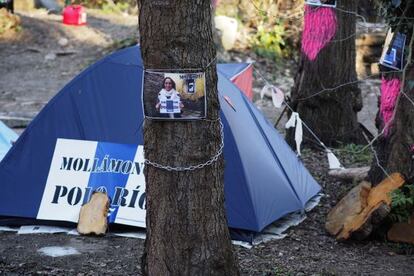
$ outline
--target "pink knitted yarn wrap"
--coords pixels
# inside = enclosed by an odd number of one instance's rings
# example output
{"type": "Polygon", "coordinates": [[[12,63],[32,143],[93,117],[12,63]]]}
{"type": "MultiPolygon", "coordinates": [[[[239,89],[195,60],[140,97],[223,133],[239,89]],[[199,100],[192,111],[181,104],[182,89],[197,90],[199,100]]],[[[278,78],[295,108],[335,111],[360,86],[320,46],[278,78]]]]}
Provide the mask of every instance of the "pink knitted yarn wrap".
{"type": "Polygon", "coordinates": [[[392,119],[394,110],[401,86],[401,82],[399,79],[395,78],[388,80],[382,77],[381,90],[380,107],[380,111],[381,117],[384,123],[384,132],[385,136],[388,136],[390,124],[389,123],[392,119]]]}
{"type": "Polygon", "coordinates": [[[313,9],[306,4],[305,10],[304,27],[302,37],[302,51],[311,61],[315,60],[321,50],[332,40],[336,33],[337,25],[337,20],[335,11],[331,8],[327,7],[320,7],[313,9]]]}

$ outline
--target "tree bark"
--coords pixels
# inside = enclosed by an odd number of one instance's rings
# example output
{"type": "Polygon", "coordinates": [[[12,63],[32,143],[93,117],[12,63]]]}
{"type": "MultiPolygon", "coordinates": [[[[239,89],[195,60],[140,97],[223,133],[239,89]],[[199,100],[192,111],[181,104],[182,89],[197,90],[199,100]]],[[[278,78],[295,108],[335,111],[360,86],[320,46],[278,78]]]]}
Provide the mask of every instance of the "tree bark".
{"type": "MultiPolygon", "coordinates": [[[[355,68],[355,15],[351,13],[356,11],[357,5],[357,0],[337,0],[338,9],[334,9],[337,19],[337,27],[335,37],[319,53],[315,60],[310,60],[302,51],[300,63],[291,95],[291,106],[299,114],[301,118],[326,145],[336,146],[340,143],[360,143],[364,141],[357,119],[357,113],[362,107],[362,100],[360,91],[357,84],[357,78],[355,68]]],[[[287,141],[293,146],[294,130],[290,129],[287,133],[287,141]]],[[[304,127],[304,143],[314,139],[304,127]]]]}
{"type": "MultiPolygon", "coordinates": [[[[396,107],[395,116],[393,122],[391,123],[388,135],[383,135],[378,138],[374,145],[374,148],[376,156],[373,160],[369,174],[369,180],[375,186],[385,178],[390,174],[394,172],[400,172],[410,183],[410,180],[414,179],[414,161],[413,157],[414,136],[414,114],[413,109],[414,95],[414,91],[409,83],[413,81],[408,81],[405,86],[404,90],[406,95],[399,94],[399,100],[396,107]],[[406,97],[410,97],[410,101],[406,97]]],[[[407,78],[413,80],[414,80],[414,71],[412,66],[408,70],[407,78]]],[[[380,134],[384,125],[383,123],[379,123],[381,120],[379,113],[377,117],[377,126],[380,126],[380,134]]]]}
{"type": "MultiPolygon", "coordinates": [[[[142,270],[145,275],[238,275],[238,269],[233,255],[224,206],[224,162],[221,155],[218,161],[201,169],[183,172],[172,172],[148,166],[144,169],[147,186],[147,238],[145,244],[145,250],[142,260],[142,270]]],[[[213,61],[216,55],[212,34],[210,1],[178,0],[138,0],[140,41],[143,60],[145,68],[203,68],[212,62],[206,70],[206,86],[208,107],[207,114],[209,120],[185,122],[167,122],[146,120],[144,130],[144,145],[146,159],[175,167],[204,163],[218,151],[221,140],[219,123],[216,119],[219,115],[219,105],[217,93],[217,80],[216,65],[213,61]]]]}
{"type": "MultiPolygon", "coordinates": [[[[398,78],[402,81],[403,93],[399,93],[395,107],[393,119],[389,125],[389,129],[387,134],[382,132],[385,124],[379,111],[376,120],[377,127],[382,134],[375,142],[374,147],[376,156],[373,160],[369,175],[369,179],[374,186],[376,185],[389,174],[396,172],[401,173],[410,183],[414,178],[414,81],[414,73],[413,56],[414,44],[412,40],[413,27],[412,22],[401,19],[398,24],[392,27],[395,32],[401,32],[407,35],[405,47],[409,49],[405,52],[404,59],[408,61],[404,69],[405,73],[401,74],[394,73],[390,74],[383,67],[384,79],[398,78]]],[[[408,18],[414,17],[414,1],[403,1],[399,10],[403,13],[396,16],[408,18]]],[[[381,107],[381,100],[379,104],[381,107]]]]}

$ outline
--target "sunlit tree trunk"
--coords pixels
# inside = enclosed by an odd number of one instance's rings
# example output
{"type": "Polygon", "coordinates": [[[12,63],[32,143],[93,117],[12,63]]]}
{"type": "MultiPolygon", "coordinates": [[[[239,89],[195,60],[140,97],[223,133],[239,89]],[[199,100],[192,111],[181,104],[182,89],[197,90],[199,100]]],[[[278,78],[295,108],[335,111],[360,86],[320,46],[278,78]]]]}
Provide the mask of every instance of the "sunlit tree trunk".
{"type": "MultiPolygon", "coordinates": [[[[147,166],[145,172],[147,187],[147,238],[145,244],[145,250],[142,260],[142,270],[145,275],[238,275],[238,269],[234,257],[225,215],[224,202],[224,163],[222,157],[216,162],[203,168],[185,172],[172,172],[147,166]]],[[[162,68],[203,68],[212,62],[206,70],[206,85],[208,108],[208,120],[187,122],[163,122],[146,120],[144,130],[144,143],[145,155],[147,159],[175,167],[204,163],[217,153],[220,143],[220,126],[217,120],[219,113],[219,105],[217,93],[217,74],[214,59],[216,55],[211,26],[211,10],[210,1],[182,0],[138,0],[140,41],[144,66],[151,69],[162,68]]]]}

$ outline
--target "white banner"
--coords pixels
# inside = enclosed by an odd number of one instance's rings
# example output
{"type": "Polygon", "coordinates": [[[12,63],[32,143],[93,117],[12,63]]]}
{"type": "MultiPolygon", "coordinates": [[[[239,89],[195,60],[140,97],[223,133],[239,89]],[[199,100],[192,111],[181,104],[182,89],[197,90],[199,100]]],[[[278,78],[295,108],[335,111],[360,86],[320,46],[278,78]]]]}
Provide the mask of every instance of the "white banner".
{"type": "Polygon", "coordinates": [[[66,221],[77,223],[81,206],[90,200],[91,195],[96,191],[107,192],[111,203],[108,217],[110,223],[116,223],[142,227],[145,227],[145,219],[146,207],[145,196],[144,159],[143,146],[118,144],[102,142],[62,139],[58,139],[56,145],[44,191],[38,214],[36,219],[66,221]]]}

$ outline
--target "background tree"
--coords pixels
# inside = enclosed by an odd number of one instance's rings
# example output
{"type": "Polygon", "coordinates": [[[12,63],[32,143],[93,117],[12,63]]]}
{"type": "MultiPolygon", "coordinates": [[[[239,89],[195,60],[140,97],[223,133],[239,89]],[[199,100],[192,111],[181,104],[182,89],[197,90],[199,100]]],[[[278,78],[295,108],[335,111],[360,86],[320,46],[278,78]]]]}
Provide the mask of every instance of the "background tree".
{"type": "MultiPolygon", "coordinates": [[[[398,94],[394,105],[395,109],[389,111],[393,113],[393,118],[386,124],[383,117],[379,111],[377,118],[377,126],[382,134],[375,143],[375,147],[377,158],[374,158],[369,175],[371,181],[374,185],[377,184],[386,177],[385,173],[400,172],[408,179],[413,179],[414,171],[414,90],[413,45],[413,31],[414,1],[410,0],[400,1],[383,0],[379,1],[382,8],[382,16],[387,18],[389,24],[394,32],[400,32],[407,35],[405,56],[406,64],[402,73],[392,73],[393,69],[382,68],[383,76],[384,80],[397,79],[401,81],[401,89],[398,94]],[[384,127],[388,128],[384,131],[384,127]]],[[[380,102],[380,107],[387,103],[380,102]]],[[[384,94],[384,89],[380,92],[384,94]]]]}
{"type": "MultiPolygon", "coordinates": [[[[355,14],[357,7],[357,0],[337,0],[337,9],[306,6],[305,14],[305,24],[304,28],[310,30],[307,45],[302,38],[302,52],[299,66],[291,96],[291,107],[300,114],[301,118],[326,145],[335,145],[339,143],[362,143],[364,140],[357,121],[357,113],[362,107],[362,100],[359,88],[356,82],[357,78],[355,68],[355,14]],[[332,34],[331,29],[335,19],[332,15],[332,11],[336,16],[336,31],[330,42],[328,36],[332,34]],[[314,47],[318,48],[319,43],[319,47],[323,46],[316,58],[314,47]],[[312,53],[305,54],[304,47],[309,47],[312,53]],[[314,16],[307,20],[306,16],[314,16]]],[[[287,141],[292,144],[294,137],[294,130],[290,129],[287,133],[287,141]]],[[[305,127],[304,132],[304,138],[312,138],[309,134],[305,127]]],[[[303,30],[305,35],[308,31],[303,30]]]]}
{"type": "MultiPolygon", "coordinates": [[[[198,170],[182,172],[172,172],[147,166],[145,172],[147,187],[147,235],[142,265],[144,274],[155,275],[237,275],[238,271],[234,258],[224,208],[224,163],[221,155],[219,161],[198,170]]],[[[204,68],[212,62],[206,70],[206,84],[208,108],[208,120],[187,122],[163,122],[146,120],[144,129],[145,153],[147,159],[175,167],[203,163],[211,158],[218,150],[221,142],[219,121],[215,120],[219,117],[219,104],[217,94],[217,77],[215,59],[216,54],[214,46],[211,25],[211,12],[210,1],[178,0],[143,0],[138,1],[140,41],[143,61],[145,68],[204,68]]]]}

